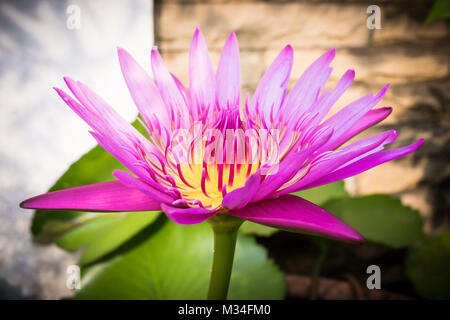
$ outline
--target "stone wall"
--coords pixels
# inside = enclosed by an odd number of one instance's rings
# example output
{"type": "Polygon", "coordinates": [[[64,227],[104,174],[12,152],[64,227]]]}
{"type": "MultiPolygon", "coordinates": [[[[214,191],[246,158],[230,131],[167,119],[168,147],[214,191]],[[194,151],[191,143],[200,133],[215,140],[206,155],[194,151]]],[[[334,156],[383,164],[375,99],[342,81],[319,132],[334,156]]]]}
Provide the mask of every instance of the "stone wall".
{"type": "Polygon", "coordinates": [[[427,230],[438,229],[448,224],[450,215],[450,200],[449,129],[450,125],[449,104],[450,97],[449,64],[450,49],[448,21],[436,21],[424,27],[423,23],[432,3],[425,1],[371,1],[357,0],[335,1],[315,0],[293,1],[229,0],[193,1],[172,0],[155,2],[155,39],[169,68],[187,84],[188,47],[195,27],[199,26],[205,35],[211,52],[213,62],[216,66],[221,48],[229,33],[234,30],[238,36],[241,52],[241,67],[244,92],[254,90],[264,71],[281,49],[287,44],[291,44],[295,51],[295,57],[291,85],[307,66],[326,50],[335,47],[337,51],[333,72],[328,87],[333,86],[346,69],[353,68],[356,72],[356,78],[349,90],[337,104],[335,110],[369,92],[375,92],[388,82],[392,85],[379,106],[388,105],[394,108],[390,117],[377,127],[364,134],[369,134],[392,127],[399,129],[400,133],[395,146],[407,144],[421,137],[426,139],[425,145],[415,154],[371,170],[347,181],[347,187],[352,194],[362,195],[380,192],[400,195],[404,202],[420,210],[425,218],[427,230]],[[366,27],[367,7],[372,4],[380,5],[381,11],[381,30],[370,30],[366,27]]]}

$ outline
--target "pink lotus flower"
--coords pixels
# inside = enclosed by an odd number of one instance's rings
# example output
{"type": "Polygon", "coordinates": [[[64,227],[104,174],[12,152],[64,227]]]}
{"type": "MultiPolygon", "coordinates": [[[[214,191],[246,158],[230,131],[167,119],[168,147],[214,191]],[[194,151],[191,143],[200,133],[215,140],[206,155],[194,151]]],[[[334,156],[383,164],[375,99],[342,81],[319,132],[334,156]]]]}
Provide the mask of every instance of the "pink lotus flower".
{"type": "Polygon", "coordinates": [[[66,83],[76,100],[60,89],[54,88],[68,106],[93,128],[91,133],[98,143],[127,167],[129,171],[113,171],[117,180],[47,193],[21,202],[22,208],[45,209],[71,209],[79,211],[146,211],[163,210],[170,219],[181,224],[200,223],[216,215],[230,215],[254,222],[286,229],[314,233],[349,241],[363,241],[359,233],[316,205],[289,193],[316,187],[349,177],[414,151],[423,143],[422,139],[411,145],[392,150],[383,151],[385,145],[394,142],[398,132],[390,130],[340,148],[350,138],[387,117],[392,109],[388,107],[372,109],[385,95],[388,85],[375,95],[369,94],[351,103],[325,121],[324,117],[353,81],[355,73],[349,69],[331,91],[322,90],[332,71],[330,64],[336,54],[334,49],[323,54],[303,74],[289,93],[287,91],[293,59],[293,48],[286,46],[265,73],[252,98],[247,97],[244,108],[240,108],[241,97],[239,51],[236,36],[232,33],[224,46],[216,73],[214,71],[202,33],[197,28],[192,40],[189,59],[189,90],[168,71],[156,47],[150,52],[154,81],[124,49],[118,49],[119,60],[126,83],[142,118],[150,139],[146,138],[114,111],[109,105],[82,83],[66,78],[66,83]],[[183,139],[179,132],[187,133],[188,139],[183,139]],[[224,140],[230,130],[235,134],[224,140]]]}

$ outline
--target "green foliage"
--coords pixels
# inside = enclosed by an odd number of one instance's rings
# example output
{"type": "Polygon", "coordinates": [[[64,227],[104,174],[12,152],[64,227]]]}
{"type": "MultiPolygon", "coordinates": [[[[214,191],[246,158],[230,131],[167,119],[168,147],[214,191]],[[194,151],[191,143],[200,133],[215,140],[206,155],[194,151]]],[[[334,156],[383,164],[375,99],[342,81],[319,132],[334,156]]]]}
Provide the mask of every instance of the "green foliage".
{"type": "Polygon", "coordinates": [[[108,229],[115,226],[122,218],[122,213],[114,213],[108,214],[99,214],[90,219],[86,219],[76,227],[69,230],[59,238],[55,239],[55,243],[60,247],[68,251],[76,251],[91,244],[93,242],[108,229]]]}
{"type": "Polygon", "coordinates": [[[240,231],[247,234],[251,234],[266,237],[268,237],[280,230],[279,229],[267,226],[249,221],[245,221],[240,227],[240,231]]]}
{"type": "Polygon", "coordinates": [[[428,15],[426,19],[425,24],[428,24],[436,20],[441,19],[445,19],[450,17],[450,0],[436,0],[433,5],[433,6],[428,15]]]}
{"type": "Polygon", "coordinates": [[[96,217],[82,224],[78,227],[68,232],[55,241],[60,247],[70,251],[74,251],[84,247],[79,263],[82,265],[90,263],[97,260],[118,247],[154,221],[159,216],[159,212],[131,212],[127,213],[100,214],[96,217]]]}
{"type": "Polygon", "coordinates": [[[411,248],[409,252],[406,264],[406,273],[412,281],[418,293],[425,298],[434,299],[450,299],[450,231],[435,237],[428,236],[419,243],[411,248]]]}
{"type": "MultiPolygon", "coordinates": [[[[87,269],[83,276],[82,283],[82,289],[78,291],[75,298],[82,299],[202,299],[206,297],[211,266],[213,248],[212,231],[209,225],[205,223],[197,225],[184,226],[173,223],[162,216],[157,221],[148,227],[128,244],[128,248],[120,251],[110,259],[87,269]]],[[[267,259],[266,251],[250,237],[239,233],[228,299],[279,299],[283,298],[285,286],[282,274],[271,260],[267,259]]]]}
{"type": "Polygon", "coordinates": [[[380,194],[353,198],[346,198],[331,200],[326,203],[323,207],[354,228],[360,232],[367,240],[397,248],[408,246],[415,241],[423,238],[422,221],[419,212],[409,207],[402,205],[400,200],[387,195],[380,194]]]}
{"type": "Polygon", "coordinates": [[[343,180],[337,181],[332,183],[314,188],[292,193],[293,194],[303,198],[319,206],[321,206],[328,201],[332,199],[343,198],[347,198],[348,194],[345,189],[345,185],[343,180]]]}

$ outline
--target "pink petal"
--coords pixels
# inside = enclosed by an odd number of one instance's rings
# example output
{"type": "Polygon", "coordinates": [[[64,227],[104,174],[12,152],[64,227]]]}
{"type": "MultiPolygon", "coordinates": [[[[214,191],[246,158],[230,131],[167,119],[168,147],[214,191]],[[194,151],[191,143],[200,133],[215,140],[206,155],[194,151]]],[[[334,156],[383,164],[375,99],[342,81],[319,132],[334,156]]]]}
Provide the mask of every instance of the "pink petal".
{"type": "Polygon", "coordinates": [[[136,143],[140,144],[148,151],[158,152],[155,148],[140,132],[124,119],[107,103],[100,97],[86,86],[80,82],[74,81],[66,76],[64,79],[69,88],[82,105],[81,106],[75,102],[62,91],[58,89],[58,94],[64,93],[63,100],[74,110],[74,103],[83,109],[86,116],[84,119],[96,132],[106,136],[110,136],[115,143],[123,147],[127,146],[133,149],[136,143]]]}
{"type": "Polygon", "coordinates": [[[92,112],[92,110],[86,108],[76,101],[64,91],[55,87],[53,88],[65,103],[81,118],[94,130],[99,131],[103,128],[103,124],[101,120],[96,114],[92,112]]]}
{"type": "Polygon", "coordinates": [[[189,58],[189,77],[191,98],[192,102],[198,111],[198,115],[201,116],[207,112],[212,112],[215,105],[215,77],[206,42],[203,35],[199,29],[197,28],[193,36],[190,49],[189,58]]]}
{"type": "Polygon", "coordinates": [[[334,129],[334,134],[328,143],[324,145],[322,150],[319,151],[334,149],[339,140],[339,138],[347,132],[351,128],[371,109],[380,101],[388,89],[389,85],[387,85],[375,96],[369,94],[353,102],[345,107],[325,121],[323,125],[334,129]]]}
{"type": "Polygon", "coordinates": [[[302,75],[289,93],[286,99],[286,116],[302,114],[308,111],[319,95],[320,92],[330,76],[332,70],[329,66],[335,55],[335,48],[325,53],[314,62],[302,75]]]}
{"type": "Polygon", "coordinates": [[[318,234],[346,241],[362,242],[365,239],[355,230],[341,221],[333,215],[329,213],[325,210],[302,198],[292,195],[285,195],[275,199],[272,199],[250,204],[242,209],[229,211],[227,213],[250,221],[291,231],[306,233],[318,234]]]}
{"type": "Polygon", "coordinates": [[[310,171],[298,182],[279,192],[279,194],[286,194],[304,189],[304,186],[311,184],[311,183],[338,168],[352,161],[356,158],[367,153],[378,151],[380,146],[382,147],[386,144],[393,142],[397,136],[397,132],[393,130],[387,131],[379,134],[356,142],[340,150],[338,150],[328,154],[319,160],[311,166],[310,171]]]}
{"type": "Polygon", "coordinates": [[[105,134],[110,134],[112,133],[119,138],[119,133],[126,133],[144,139],[134,127],[125,120],[107,103],[100,97],[86,86],[80,82],[75,81],[67,77],[64,77],[65,82],[70,90],[88,114],[90,119],[83,119],[96,131],[105,134]]]}
{"type": "Polygon", "coordinates": [[[31,209],[66,210],[89,211],[116,211],[120,212],[135,211],[150,211],[161,210],[160,202],[154,199],[134,188],[125,187],[120,181],[113,181],[102,183],[89,185],[51,192],[34,197],[24,201],[19,205],[23,208],[31,209]]]}
{"type": "Polygon", "coordinates": [[[354,80],[355,74],[354,70],[350,70],[352,69],[346,71],[334,88],[330,91],[325,91],[309,109],[310,112],[317,112],[318,114],[317,116],[311,124],[311,126],[319,124],[325,117],[328,113],[332,107],[344,93],[348,88],[354,80]]]}
{"type": "Polygon", "coordinates": [[[386,118],[392,111],[392,108],[388,107],[382,107],[384,108],[379,108],[368,111],[363,117],[356,122],[356,124],[337,139],[335,141],[334,145],[338,147],[359,133],[367,128],[372,126],[386,118]]]}
{"type": "Polygon", "coordinates": [[[91,109],[81,105],[63,91],[57,88],[54,88],[55,90],[69,107],[83,119],[95,132],[90,132],[103,148],[112,154],[129,169],[133,171],[133,167],[132,163],[136,160],[123,150],[122,144],[127,145],[120,136],[118,131],[114,131],[114,129],[99,116],[96,112],[91,109]]]}
{"type": "Polygon", "coordinates": [[[268,197],[285,183],[293,178],[304,164],[306,159],[311,154],[311,149],[306,149],[299,152],[288,155],[279,165],[277,172],[266,177],[261,185],[260,191],[253,197],[252,202],[256,202],[264,199],[268,197]]]}
{"type": "Polygon", "coordinates": [[[149,167],[143,167],[142,165],[138,165],[138,161],[136,159],[136,155],[132,155],[129,150],[127,150],[126,146],[122,145],[115,140],[114,136],[98,134],[94,132],[90,132],[102,148],[103,148],[115,157],[131,171],[144,181],[155,189],[159,190],[160,192],[164,192],[165,188],[155,182],[149,173],[149,171],[154,171],[149,167]]]}
{"type": "Polygon", "coordinates": [[[247,180],[244,186],[240,188],[236,189],[225,195],[222,202],[222,207],[229,209],[238,209],[242,208],[246,205],[252,200],[256,193],[259,189],[261,182],[261,176],[258,170],[257,172],[251,175],[247,180]]]}
{"type": "Polygon", "coordinates": [[[298,152],[290,154],[279,163],[278,172],[268,176],[264,180],[261,184],[260,189],[257,193],[251,200],[252,202],[256,202],[272,196],[272,194],[285,184],[295,177],[298,172],[301,171],[310,156],[330,138],[332,134],[332,130],[329,130],[310,146],[298,152]]]}
{"type": "Polygon", "coordinates": [[[256,109],[268,128],[270,126],[271,121],[270,118],[270,113],[277,116],[286,93],[289,81],[293,60],[293,49],[288,44],[280,53],[267,70],[259,84],[251,101],[250,110],[252,116],[256,117],[256,109]]]}
{"type": "Polygon", "coordinates": [[[189,91],[187,89],[183,84],[175,75],[171,73],[172,77],[174,80],[178,89],[182,95],[185,102],[188,107],[189,107],[189,103],[188,103],[190,95],[189,91]]]}
{"type": "Polygon", "coordinates": [[[65,78],[67,84],[72,91],[78,98],[82,104],[80,104],[62,90],[54,88],[67,105],[85,121],[95,131],[91,133],[100,145],[115,157],[131,171],[143,179],[150,180],[148,173],[141,167],[135,165],[136,159],[140,157],[136,149],[136,144],[148,152],[158,153],[159,151],[130,124],[117,114],[108,104],[82,84],[74,81],[68,78],[65,78]]]}
{"type": "Polygon", "coordinates": [[[152,124],[157,121],[164,127],[168,127],[170,123],[168,115],[168,111],[153,81],[141,66],[135,61],[131,55],[122,48],[118,48],[118,55],[121,68],[123,75],[132,97],[140,113],[143,117],[146,123],[154,127],[156,126],[152,124]]]}
{"type": "Polygon", "coordinates": [[[301,189],[307,189],[330,183],[347,178],[353,176],[370,169],[381,164],[395,159],[406,155],[416,150],[424,143],[424,139],[420,139],[411,145],[395,149],[379,152],[368,156],[350,164],[332,172],[309,184],[301,189]]]}
{"type": "Polygon", "coordinates": [[[167,194],[157,189],[158,185],[152,186],[145,182],[141,180],[136,178],[130,173],[126,171],[116,170],[112,173],[121,183],[128,187],[137,189],[151,197],[158,200],[159,202],[163,202],[170,203],[174,201],[174,198],[167,194]]]}
{"type": "Polygon", "coordinates": [[[239,107],[240,99],[240,70],[239,53],[238,42],[235,34],[233,31],[226,42],[221,54],[216,75],[217,89],[216,88],[219,107],[223,109],[239,107]]]}
{"type": "Polygon", "coordinates": [[[162,204],[161,207],[168,217],[173,221],[179,224],[197,224],[203,222],[213,216],[217,214],[218,211],[213,211],[202,208],[180,208],[165,204],[162,204]]]}
{"type": "Polygon", "coordinates": [[[174,77],[168,70],[156,47],[153,47],[151,53],[151,59],[152,69],[155,79],[157,85],[163,99],[169,110],[173,110],[174,114],[170,116],[173,117],[175,122],[180,121],[185,121],[186,124],[189,120],[188,109],[185,98],[183,97],[183,93],[179,90],[179,86],[178,86],[174,77]]]}

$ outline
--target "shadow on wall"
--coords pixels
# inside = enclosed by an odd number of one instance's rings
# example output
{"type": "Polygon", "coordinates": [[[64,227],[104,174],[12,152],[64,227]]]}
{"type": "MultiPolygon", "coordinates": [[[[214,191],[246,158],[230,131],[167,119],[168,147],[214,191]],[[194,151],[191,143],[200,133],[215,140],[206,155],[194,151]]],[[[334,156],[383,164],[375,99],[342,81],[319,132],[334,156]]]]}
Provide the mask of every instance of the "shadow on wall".
{"type": "Polygon", "coordinates": [[[450,172],[449,168],[450,160],[450,100],[446,95],[445,89],[437,85],[429,84],[427,88],[429,95],[433,97],[436,102],[435,105],[426,101],[419,101],[410,107],[400,116],[398,121],[393,125],[381,125],[380,128],[385,129],[396,129],[400,131],[405,131],[413,133],[411,137],[395,142],[399,145],[403,145],[413,143],[419,135],[432,138],[426,140],[425,144],[412,155],[413,165],[425,160],[425,173],[422,179],[418,184],[418,187],[427,186],[427,199],[432,208],[432,224],[434,229],[445,229],[450,227],[450,172]]]}

